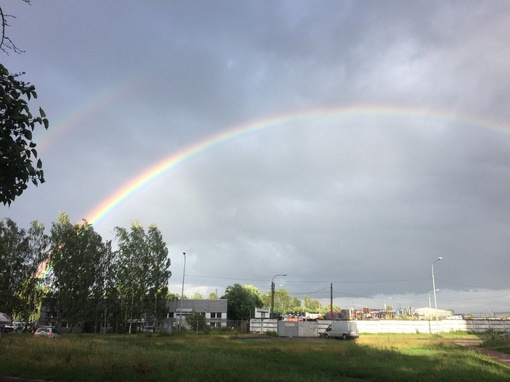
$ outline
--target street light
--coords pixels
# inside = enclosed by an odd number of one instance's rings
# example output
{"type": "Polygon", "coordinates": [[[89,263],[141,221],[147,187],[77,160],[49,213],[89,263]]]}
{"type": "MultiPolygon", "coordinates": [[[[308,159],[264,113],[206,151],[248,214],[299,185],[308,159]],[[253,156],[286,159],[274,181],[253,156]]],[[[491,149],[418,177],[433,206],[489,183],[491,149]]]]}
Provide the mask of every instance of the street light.
{"type": "Polygon", "coordinates": [[[436,322],[438,321],[437,308],[437,303],[436,290],[434,272],[434,263],[435,263],[442,260],[443,259],[442,257],[438,257],[432,264],[432,276],[433,286],[434,300],[435,308],[436,322]]]}
{"type": "Polygon", "coordinates": [[[273,318],[274,310],[274,304],[275,286],[274,279],[277,277],[282,276],[280,277],[285,277],[288,275],[286,274],[278,274],[273,276],[271,284],[271,305],[270,318],[273,318]]]}
{"type": "Polygon", "coordinates": [[[184,258],[183,276],[182,283],[181,296],[180,307],[179,326],[179,332],[181,329],[182,322],[183,306],[183,296],[185,277],[186,258],[186,252],[183,252],[184,258]]]}
{"type": "MultiPolygon", "coordinates": [[[[435,292],[433,291],[429,291],[431,292],[428,292],[429,305],[429,309],[431,309],[431,298],[430,294],[435,292]]],[[[440,290],[438,289],[434,290],[437,292],[440,290]]]]}

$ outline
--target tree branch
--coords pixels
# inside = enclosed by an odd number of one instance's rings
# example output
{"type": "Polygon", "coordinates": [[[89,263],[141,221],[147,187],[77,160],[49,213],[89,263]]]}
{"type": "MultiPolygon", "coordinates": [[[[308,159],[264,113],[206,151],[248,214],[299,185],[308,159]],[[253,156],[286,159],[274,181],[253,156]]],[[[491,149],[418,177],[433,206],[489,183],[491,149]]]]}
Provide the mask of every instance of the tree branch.
{"type": "MultiPolygon", "coordinates": [[[[24,53],[24,51],[18,48],[13,42],[10,37],[6,36],[6,28],[10,26],[7,21],[7,17],[16,18],[15,16],[4,13],[2,8],[0,7],[1,28],[2,28],[1,32],[0,43],[0,49],[9,56],[9,50],[10,50],[18,54],[24,53]]],[[[30,5],[30,0],[21,0],[30,5]]]]}

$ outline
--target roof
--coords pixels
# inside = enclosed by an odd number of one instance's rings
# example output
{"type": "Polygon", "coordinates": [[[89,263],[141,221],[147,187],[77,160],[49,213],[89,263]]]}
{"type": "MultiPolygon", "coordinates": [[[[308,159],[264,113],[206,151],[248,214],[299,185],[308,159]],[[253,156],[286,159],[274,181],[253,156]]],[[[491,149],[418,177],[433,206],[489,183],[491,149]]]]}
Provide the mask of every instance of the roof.
{"type": "Polygon", "coordinates": [[[415,309],[415,311],[418,316],[431,317],[435,317],[436,315],[439,317],[447,317],[452,315],[452,312],[448,310],[444,310],[431,308],[425,307],[427,308],[419,308],[415,309]]]}
{"type": "MultiPolygon", "coordinates": [[[[196,300],[190,299],[182,299],[182,307],[183,311],[210,312],[226,313],[228,300],[226,299],[209,300],[209,299],[196,300]]],[[[181,307],[181,299],[177,300],[168,301],[167,306],[170,312],[176,312],[180,311],[181,307]]]]}

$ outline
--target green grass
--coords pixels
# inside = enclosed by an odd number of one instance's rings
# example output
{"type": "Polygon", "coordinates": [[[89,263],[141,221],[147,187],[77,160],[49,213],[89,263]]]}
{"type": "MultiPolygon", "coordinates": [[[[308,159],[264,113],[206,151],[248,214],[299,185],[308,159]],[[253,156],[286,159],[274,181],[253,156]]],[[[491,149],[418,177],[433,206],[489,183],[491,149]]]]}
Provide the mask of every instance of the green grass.
{"type": "Polygon", "coordinates": [[[385,334],[381,335],[363,335],[356,341],[286,339],[263,337],[252,339],[241,337],[194,335],[159,336],[155,335],[66,335],[60,340],[52,340],[25,335],[5,335],[0,338],[0,376],[18,376],[26,378],[39,378],[57,381],[305,381],[475,381],[510,381],[510,368],[488,359],[474,351],[453,344],[453,335],[442,336],[385,334]]]}
{"type": "Polygon", "coordinates": [[[493,332],[489,332],[485,335],[485,339],[482,345],[485,348],[505,353],[510,355],[510,337],[503,337],[501,333],[493,332]]]}

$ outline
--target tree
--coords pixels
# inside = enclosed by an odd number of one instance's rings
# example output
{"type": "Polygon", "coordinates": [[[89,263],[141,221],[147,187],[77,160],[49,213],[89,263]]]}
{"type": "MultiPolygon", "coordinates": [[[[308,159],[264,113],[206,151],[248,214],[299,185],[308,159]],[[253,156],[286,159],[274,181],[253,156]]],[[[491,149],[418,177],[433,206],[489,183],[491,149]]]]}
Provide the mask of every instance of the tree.
{"type": "Polygon", "coordinates": [[[218,296],[216,292],[211,292],[208,297],[209,300],[217,300],[218,298],[218,296]]]}
{"type": "Polygon", "coordinates": [[[308,296],[304,296],[304,303],[305,311],[308,312],[319,312],[321,307],[320,301],[316,299],[312,299],[308,296]]]}
{"type": "Polygon", "coordinates": [[[73,328],[78,322],[95,321],[97,305],[104,295],[103,284],[103,277],[105,264],[104,258],[108,250],[100,235],[94,231],[93,226],[85,222],[81,224],[71,224],[68,215],[61,213],[57,222],[52,224],[51,235],[51,261],[53,269],[52,292],[52,299],[55,303],[59,321],[64,317],[73,328]]]}
{"type": "Polygon", "coordinates": [[[29,316],[34,313],[36,304],[39,298],[38,281],[36,273],[38,266],[46,255],[48,243],[48,238],[44,233],[44,225],[34,221],[28,230],[20,229],[11,219],[5,219],[0,222],[0,261],[1,265],[0,270],[0,310],[25,321],[29,321],[29,316]]]}
{"type": "Polygon", "coordinates": [[[36,185],[44,182],[44,174],[41,160],[37,158],[36,144],[32,141],[32,134],[37,124],[41,124],[48,129],[48,121],[43,110],[39,108],[39,116],[33,117],[29,109],[27,100],[38,97],[34,86],[18,80],[18,75],[11,75],[5,67],[0,64],[0,193],[0,200],[4,205],[9,204],[26,189],[29,181],[36,185]]]}
{"type": "Polygon", "coordinates": [[[293,308],[291,308],[295,311],[303,311],[304,309],[301,305],[301,300],[300,300],[296,297],[292,297],[292,304],[293,308]]]}
{"type": "MultiPolygon", "coordinates": [[[[292,312],[294,305],[294,300],[284,288],[275,291],[274,300],[274,313],[278,312],[283,313],[292,312]]],[[[271,306],[271,291],[268,292],[261,296],[264,306],[271,306]]]]}
{"type": "Polygon", "coordinates": [[[156,318],[164,313],[164,301],[168,291],[167,285],[171,272],[169,271],[170,263],[168,256],[168,250],[160,232],[155,225],[150,226],[147,234],[142,226],[138,223],[133,223],[129,231],[120,227],[115,227],[115,233],[118,244],[117,256],[119,275],[119,281],[118,288],[126,320],[138,319],[142,317],[149,317],[156,318]]]}
{"type": "MultiPolygon", "coordinates": [[[[19,54],[24,52],[17,47],[8,35],[7,36],[6,29],[10,26],[8,23],[8,18],[15,18],[13,15],[5,14],[1,6],[0,9],[1,27],[2,27],[0,39],[0,48],[4,53],[8,54],[9,50],[19,54]]],[[[21,0],[26,3],[30,5],[30,0],[21,0]]]]}
{"type": "MultiPolygon", "coordinates": [[[[12,74],[0,63],[0,202],[9,205],[14,201],[16,197],[21,195],[30,181],[36,186],[44,181],[44,173],[42,169],[42,163],[38,156],[32,134],[37,124],[43,125],[47,129],[49,124],[43,109],[39,108],[39,115],[34,117],[30,111],[28,103],[32,98],[37,99],[35,86],[17,79],[24,73],[12,74]]],[[[6,35],[7,17],[14,17],[4,13],[0,6],[0,15],[2,26],[0,49],[6,53],[10,50],[19,53],[23,52],[16,47],[10,38],[6,35]]]]}
{"type": "Polygon", "coordinates": [[[246,320],[250,319],[255,309],[263,306],[262,302],[260,298],[260,293],[257,294],[258,290],[255,291],[252,286],[243,286],[239,284],[235,284],[226,288],[225,293],[221,298],[228,300],[228,306],[227,310],[228,318],[232,320],[246,320]]]}
{"type": "Polygon", "coordinates": [[[186,316],[186,323],[190,326],[192,331],[193,330],[197,332],[205,330],[206,323],[205,316],[203,313],[192,311],[191,313],[186,316]]]}

